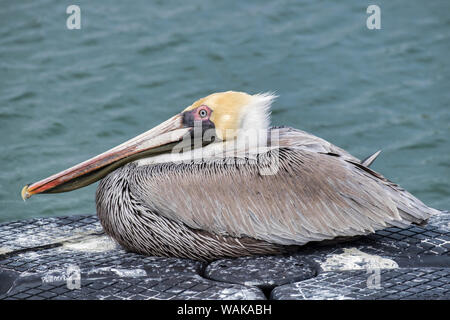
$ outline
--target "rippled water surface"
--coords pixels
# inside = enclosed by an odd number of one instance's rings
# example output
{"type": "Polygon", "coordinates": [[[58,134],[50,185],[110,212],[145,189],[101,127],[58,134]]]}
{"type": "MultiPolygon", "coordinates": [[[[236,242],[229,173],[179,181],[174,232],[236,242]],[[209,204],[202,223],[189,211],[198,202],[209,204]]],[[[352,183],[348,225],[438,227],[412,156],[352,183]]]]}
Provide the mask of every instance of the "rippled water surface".
{"type": "Polygon", "coordinates": [[[67,30],[66,23],[68,1],[44,0],[2,0],[0,15],[0,221],[33,217],[95,213],[94,197],[96,185],[65,194],[36,196],[24,203],[19,196],[24,184],[36,181],[95,155],[160,123],[201,97],[216,91],[237,90],[252,93],[275,90],[279,97],[273,107],[273,124],[294,126],[320,136],[362,158],[380,148],[383,152],[373,168],[403,186],[430,206],[450,210],[450,69],[449,62],[450,40],[450,1],[375,1],[381,8],[382,30],[367,30],[366,23],[368,2],[362,1],[132,1],[76,1],[81,8],[82,30],[67,30]]]}

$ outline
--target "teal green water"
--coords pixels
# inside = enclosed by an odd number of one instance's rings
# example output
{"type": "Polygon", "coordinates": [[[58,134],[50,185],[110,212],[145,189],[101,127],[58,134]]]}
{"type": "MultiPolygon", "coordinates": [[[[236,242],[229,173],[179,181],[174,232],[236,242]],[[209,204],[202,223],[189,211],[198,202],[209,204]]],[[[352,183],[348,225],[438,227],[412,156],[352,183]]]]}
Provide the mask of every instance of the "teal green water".
{"type": "Polygon", "coordinates": [[[320,136],[362,158],[381,148],[383,152],[373,168],[403,186],[430,206],[450,210],[450,4],[449,0],[435,1],[239,1],[76,1],[81,9],[81,30],[67,30],[65,9],[73,2],[52,0],[2,1],[0,17],[0,221],[33,217],[95,213],[94,197],[96,184],[70,193],[35,196],[24,203],[20,197],[21,186],[48,176],[106,150],[152,127],[173,115],[198,98],[217,91],[236,90],[252,93],[274,91],[280,96],[273,108],[273,124],[294,126],[320,136]],[[381,7],[381,30],[367,30],[366,25],[366,7],[373,2],[381,7]]]}

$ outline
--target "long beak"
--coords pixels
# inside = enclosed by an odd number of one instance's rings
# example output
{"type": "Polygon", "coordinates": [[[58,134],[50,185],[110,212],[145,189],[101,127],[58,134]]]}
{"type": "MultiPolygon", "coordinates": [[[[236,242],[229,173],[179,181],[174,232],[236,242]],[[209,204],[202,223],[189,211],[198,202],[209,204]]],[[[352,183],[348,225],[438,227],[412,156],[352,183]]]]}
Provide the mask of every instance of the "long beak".
{"type": "Polygon", "coordinates": [[[191,128],[183,128],[182,114],[178,114],[154,128],[107,151],[90,159],[35,183],[25,186],[22,190],[22,198],[25,200],[35,194],[44,193],[54,193],[71,191],[91,184],[101,179],[114,170],[127,163],[135,160],[169,151],[191,131],[191,128]]]}

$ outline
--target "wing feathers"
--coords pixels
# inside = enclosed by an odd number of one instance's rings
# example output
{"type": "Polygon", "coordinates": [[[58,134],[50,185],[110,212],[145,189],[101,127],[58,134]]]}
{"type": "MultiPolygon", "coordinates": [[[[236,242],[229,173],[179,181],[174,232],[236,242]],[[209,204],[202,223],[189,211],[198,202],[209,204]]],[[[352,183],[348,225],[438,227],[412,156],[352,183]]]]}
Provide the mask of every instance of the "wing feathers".
{"type": "Polygon", "coordinates": [[[130,183],[131,193],[149,206],[151,210],[173,220],[181,221],[190,227],[221,235],[237,237],[248,237],[284,245],[301,244],[311,241],[330,239],[340,236],[351,236],[365,234],[393,225],[406,225],[426,219],[432,210],[408,193],[382,176],[364,166],[361,162],[344,151],[318,138],[314,139],[299,131],[280,128],[286,132],[280,136],[284,147],[267,153],[258,155],[257,159],[232,159],[212,160],[202,163],[169,163],[134,167],[130,183]],[[279,167],[276,175],[260,175],[261,163],[269,163],[273,156],[279,156],[279,167]],[[307,144],[300,142],[302,136],[307,144]]]}

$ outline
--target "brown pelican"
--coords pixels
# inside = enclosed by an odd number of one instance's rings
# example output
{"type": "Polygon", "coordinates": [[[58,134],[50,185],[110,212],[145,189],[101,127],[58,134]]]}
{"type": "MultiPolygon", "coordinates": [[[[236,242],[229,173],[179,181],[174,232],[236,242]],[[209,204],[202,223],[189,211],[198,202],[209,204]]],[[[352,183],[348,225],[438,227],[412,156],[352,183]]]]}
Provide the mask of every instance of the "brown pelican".
{"type": "Polygon", "coordinates": [[[270,94],[250,94],[229,91],[210,95],[197,101],[180,113],[152,129],[114,148],[75,166],[23,188],[22,195],[24,200],[35,194],[65,192],[86,186],[101,179],[96,194],[97,215],[106,233],[128,250],[148,255],[171,256],[204,260],[247,255],[279,253],[292,246],[297,246],[316,241],[367,234],[390,226],[405,227],[412,223],[420,224],[438,211],[429,207],[397,185],[369,168],[377,153],[362,162],[339,147],[306,132],[286,127],[269,127],[270,106],[275,97],[270,94]]]}

